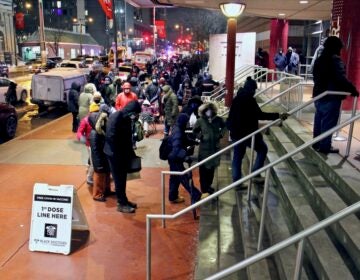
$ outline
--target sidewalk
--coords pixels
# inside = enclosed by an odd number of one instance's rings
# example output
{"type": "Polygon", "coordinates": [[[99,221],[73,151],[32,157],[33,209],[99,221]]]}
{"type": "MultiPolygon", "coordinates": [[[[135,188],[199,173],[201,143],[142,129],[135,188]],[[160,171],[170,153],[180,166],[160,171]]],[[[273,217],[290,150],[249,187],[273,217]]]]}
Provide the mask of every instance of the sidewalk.
{"type": "MultiPolygon", "coordinates": [[[[135,214],[123,214],[116,211],[116,200],[112,196],[104,203],[93,201],[88,187],[85,181],[87,156],[85,146],[76,141],[71,129],[71,114],[65,116],[23,136],[8,142],[0,146],[0,280],[21,279],[145,279],[146,259],[146,213],[161,213],[160,194],[160,171],[167,168],[167,163],[158,159],[158,152],[160,132],[138,143],[137,154],[143,157],[141,179],[128,181],[127,188],[128,198],[138,203],[139,208],[135,214]],[[75,187],[89,224],[89,236],[85,243],[80,243],[84,236],[74,239],[72,253],[67,256],[55,254],[29,251],[28,246],[33,186],[37,181],[51,185],[70,184],[75,187]]],[[[193,279],[198,229],[198,221],[194,221],[191,213],[177,220],[169,221],[165,230],[161,228],[160,222],[153,223],[152,238],[152,279],[193,279]]],[[[167,205],[167,213],[174,213],[190,203],[187,193],[182,193],[186,199],[185,205],[167,205]]]]}

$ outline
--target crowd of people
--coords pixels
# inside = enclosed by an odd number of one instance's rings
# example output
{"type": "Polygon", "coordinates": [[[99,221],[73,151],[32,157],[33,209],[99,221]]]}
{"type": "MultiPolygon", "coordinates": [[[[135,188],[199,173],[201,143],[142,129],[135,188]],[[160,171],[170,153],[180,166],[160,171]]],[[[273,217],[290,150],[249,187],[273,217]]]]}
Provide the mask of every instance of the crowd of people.
{"type": "MultiPolygon", "coordinates": [[[[257,87],[256,81],[248,77],[232,102],[227,120],[217,115],[217,106],[213,103],[203,103],[201,97],[214,89],[218,85],[209,74],[191,71],[186,61],[180,61],[158,62],[146,68],[146,76],[150,83],[144,88],[140,82],[142,73],[134,67],[126,82],[106,74],[98,86],[90,82],[85,85],[83,92],[79,93],[79,85],[74,83],[69,94],[69,109],[73,116],[72,130],[77,133],[78,139],[87,145],[89,153],[89,166],[87,176],[88,185],[93,185],[93,200],[104,202],[108,195],[116,194],[118,205],[117,210],[124,213],[134,213],[137,207],[136,203],[129,200],[126,194],[126,180],[130,161],[135,157],[136,143],[142,139],[142,135],[149,136],[149,123],[162,121],[164,125],[164,137],[171,146],[167,159],[171,171],[185,171],[185,163],[192,165],[195,144],[199,145],[198,154],[198,161],[202,161],[220,150],[220,141],[228,130],[233,141],[237,141],[259,129],[258,120],[287,120],[288,113],[262,112],[254,97],[257,87]],[[115,185],[115,192],[111,192],[110,183],[111,176],[115,185]]],[[[354,97],[358,95],[357,89],[346,79],[343,65],[339,56],[343,43],[336,37],[329,37],[324,44],[324,49],[314,65],[314,97],[327,90],[349,91],[354,97]],[[325,68],[329,70],[330,75],[325,75],[325,68]]],[[[199,170],[200,180],[200,189],[195,186],[190,173],[179,176],[171,175],[169,181],[169,194],[168,198],[171,203],[182,203],[186,200],[179,193],[179,186],[182,185],[191,197],[191,204],[215,192],[213,185],[214,174],[221,161],[219,157],[211,160],[200,166],[199,170]]],[[[316,109],[314,127],[314,137],[332,128],[337,122],[342,97],[335,95],[315,102],[316,109]]],[[[232,162],[232,176],[234,182],[242,178],[241,166],[246,149],[251,146],[251,140],[243,142],[235,147],[232,162]]],[[[267,146],[261,134],[256,134],[255,142],[256,159],[252,171],[257,170],[264,166],[267,150],[267,146]]],[[[315,150],[324,153],[339,152],[331,146],[331,135],[313,146],[315,150]]],[[[280,69],[290,71],[289,63],[284,62],[280,69]]],[[[261,183],[265,180],[259,174],[253,181],[261,183]]],[[[283,57],[283,61],[291,61],[292,53],[283,57]]],[[[239,185],[240,189],[247,187],[239,185]]]]}

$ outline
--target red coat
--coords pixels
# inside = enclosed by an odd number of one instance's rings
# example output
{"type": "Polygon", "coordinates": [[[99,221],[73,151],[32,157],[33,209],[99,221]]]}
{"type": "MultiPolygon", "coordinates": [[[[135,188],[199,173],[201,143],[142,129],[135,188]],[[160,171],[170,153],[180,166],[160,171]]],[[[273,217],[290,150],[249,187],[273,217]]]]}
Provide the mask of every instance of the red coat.
{"type": "Polygon", "coordinates": [[[85,137],[86,141],[86,146],[89,147],[90,145],[90,139],[89,139],[92,128],[89,123],[88,120],[88,116],[87,116],[81,120],[79,127],[77,131],[77,139],[80,141],[82,137],[85,137]]]}
{"type": "Polygon", "coordinates": [[[122,92],[118,94],[115,102],[115,106],[116,110],[121,110],[130,102],[134,100],[135,101],[139,100],[138,99],[137,95],[133,92],[131,92],[127,95],[123,92],[122,92]]]}

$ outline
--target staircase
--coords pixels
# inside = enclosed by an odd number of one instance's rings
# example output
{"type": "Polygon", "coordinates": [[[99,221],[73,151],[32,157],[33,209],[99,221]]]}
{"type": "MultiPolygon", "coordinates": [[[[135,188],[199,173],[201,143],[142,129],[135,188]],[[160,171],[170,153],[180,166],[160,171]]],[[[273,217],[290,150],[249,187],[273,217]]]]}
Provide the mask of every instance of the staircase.
{"type": "MultiPolygon", "coordinates": [[[[325,155],[315,152],[311,147],[289,159],[275,166],[271,171],[270,191],[267,203],[263,249],[277,243],[335,213],[360,199],[360,172],[342,157],[337,154],[325,155]]],[[[201,209],[198,259],[194,279],[203,279],[256,253],[262,201],[262,185],[254,185],[251,201],[247,202],[246,191],[231,190],[222,196],[217,201],[205,206],[201,209]]],[[[320,231],[305,241],[302,279],[360,279],[360,224],[358,216],[352,215],[325,230],[320,231]]],[[[234,274],[225,279],[293,279],[297,246],[290,246],[271,257],[234,274]]],[[[264,137],[269,149],[267,161],[272,162],[302,144],[312,139],[312,132],[294,118],[290,118],[280,127],[272,127],[264,137]]],[[[223,155],[217,183],[219,188],[227,186],[231,183],[231,164],[230,155],[223,155]]],[[[248,174],[248,160],[244,159],[244,174],[248,174]]]]}

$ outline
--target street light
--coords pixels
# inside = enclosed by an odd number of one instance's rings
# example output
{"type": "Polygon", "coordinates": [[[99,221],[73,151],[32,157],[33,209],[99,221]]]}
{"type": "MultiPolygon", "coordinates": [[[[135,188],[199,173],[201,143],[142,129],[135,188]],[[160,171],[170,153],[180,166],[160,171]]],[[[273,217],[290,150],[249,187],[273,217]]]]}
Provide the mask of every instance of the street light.
{"type": "Polygon", "coordinates": [[[246,4],[242,2],[228,2],[220,4],[220,8],[223,14],[228,18],[227,25],[227,46],[226,69],[226,76],[225,83],[227,91],[225,98],[225,106],[230,107],[233,99],[234,85],[235,63],[236,32],[237,18],[242,14],[246,6],[246,4]]]}

